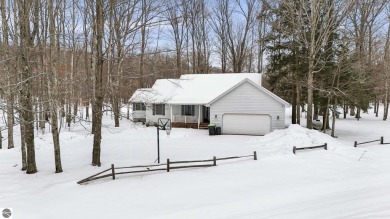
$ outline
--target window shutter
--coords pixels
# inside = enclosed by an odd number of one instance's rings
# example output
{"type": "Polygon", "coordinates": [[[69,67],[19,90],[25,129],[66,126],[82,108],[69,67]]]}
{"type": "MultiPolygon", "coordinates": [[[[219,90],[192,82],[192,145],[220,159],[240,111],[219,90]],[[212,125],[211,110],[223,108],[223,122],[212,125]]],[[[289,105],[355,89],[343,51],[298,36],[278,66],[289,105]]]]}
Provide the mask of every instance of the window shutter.
{"type": "Polygon", "coordinates": [[[154,103],[152,106],[153,115],[156,115],[156,105],[154,103]]]}
{"type": "Polygon", "coordinates": [[[165,115],[165,104],[160,105],[162,106],[162,115],[165,115]]]}
{"type": "Polygon", "coordinates": [[[195,116],[195,106],[193,105],[191,106],[192,110],[192,116],[195,116]]]}
{"type": "Polygon", "coordinates": [[[181,115],[185,115],[185,106],[183,105],[181,105],[181,115]]]}
{"type": "Polygon", "coordinates": [[[136,105],[137,104],[133,103],[133,111],[136,111],[136,105]]]}

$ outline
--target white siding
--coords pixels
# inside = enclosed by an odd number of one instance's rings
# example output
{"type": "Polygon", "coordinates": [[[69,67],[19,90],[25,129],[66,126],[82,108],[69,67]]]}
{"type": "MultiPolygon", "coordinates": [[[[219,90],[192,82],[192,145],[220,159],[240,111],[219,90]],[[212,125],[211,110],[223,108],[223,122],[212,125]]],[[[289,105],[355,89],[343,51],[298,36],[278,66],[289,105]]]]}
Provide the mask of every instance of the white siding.
{"type": "Polygon", "coordinates": [[[223,114],[228,113],[238,113],[261,114],[265,114],[270,115],[272,119],[272,123],[271,130],[280,129],[285,128],[285,110],[284,105],[257,88],[249,82],[245,82],[228,93],[219,99],[215,102],[211,104],[210,109],[210,123],[215,123],[218,127],[222,127],[222,118],[223,114]],[[279,116],[279,119],[276,118],[279,116]]]}
{"type": "Polygon", "coordinates": [[[146,111],[134,111],[133,110],[132,115],[133,120],[138,121],[138,120],[141,121],[141,120],[145,121],[146,117],[146,111]]]}
{"type": "Polygon", "coordinates": [[[173,115],[181,115],[181,105],[172,105],[173,113],[173,115]]]}
{"type": "Polygon", "coordinates": [[[147,104],[146,107],[146,121],[148,124],[152,124],[157,123],[159,118],[170,118],[170,106],[169,104],[165,104],[165,115],[153,115],[153,107],[152,109],[153,104],[147,104]]]}

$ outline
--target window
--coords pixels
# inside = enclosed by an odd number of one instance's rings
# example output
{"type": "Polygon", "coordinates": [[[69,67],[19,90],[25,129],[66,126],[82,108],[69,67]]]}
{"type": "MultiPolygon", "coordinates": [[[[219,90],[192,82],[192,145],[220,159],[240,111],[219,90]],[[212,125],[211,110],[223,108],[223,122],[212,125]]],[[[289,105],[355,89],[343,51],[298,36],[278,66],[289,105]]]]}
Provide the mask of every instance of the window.
{"type": "Polygon", "coordinates": [[[144,103],[133,103],[133,111],[145,111],[146,109],[146,107],[144,103]]]}
{"type": "Polygon", "coordinates": [[[153,104],[153,115],[165,115],[165,104],[153,104]]]}
{"type": "Polygon", "coordinates": [[[195,106],[193,105],[182,105],[181,110],[181,114],[185,116],[194,116],[195,114],[195,106]]]}

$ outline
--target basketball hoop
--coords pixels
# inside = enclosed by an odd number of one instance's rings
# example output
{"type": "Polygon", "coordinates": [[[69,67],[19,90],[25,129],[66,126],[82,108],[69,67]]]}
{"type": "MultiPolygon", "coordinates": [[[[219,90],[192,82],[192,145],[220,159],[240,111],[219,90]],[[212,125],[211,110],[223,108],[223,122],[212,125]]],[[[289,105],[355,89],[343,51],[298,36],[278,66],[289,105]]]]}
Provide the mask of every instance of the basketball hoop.
{"type": "Polygon", "coordinates": [[[171,120],[166,118],[159,118],[158,121],[157,126],[162,130],[166,130],[168,135],[170,134],[171,128],[171,120]]]}

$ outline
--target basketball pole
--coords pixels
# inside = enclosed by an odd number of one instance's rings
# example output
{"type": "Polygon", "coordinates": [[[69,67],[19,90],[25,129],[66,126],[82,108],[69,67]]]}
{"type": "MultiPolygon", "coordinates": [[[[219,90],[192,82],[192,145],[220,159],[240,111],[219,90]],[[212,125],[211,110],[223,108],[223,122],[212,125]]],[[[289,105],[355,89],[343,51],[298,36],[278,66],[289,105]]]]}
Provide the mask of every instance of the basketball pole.
{"type": "Polygon", "coordinates": [[[161,117],[159,120],[158,118],[158,123],[156,124],[155,125],[157,129],[157,153],[158,157],[157,160],[160,165],[160,151],[159,134],[159,130],[166,130],[168,134],[167,124],[169,123],[169,132],[170,130],[170,119],[167,119],[165,123],[161,121],[161,117]]]}
{"type": "Polygon", "coordinates": [[[159,131],[160,129],[158,125],[157,125],[156,129],[157,127],[157,150],[158,156],[157,161],[158,159],[158,165],[160,162],[160,155],[159,140],[159,131]]]}

